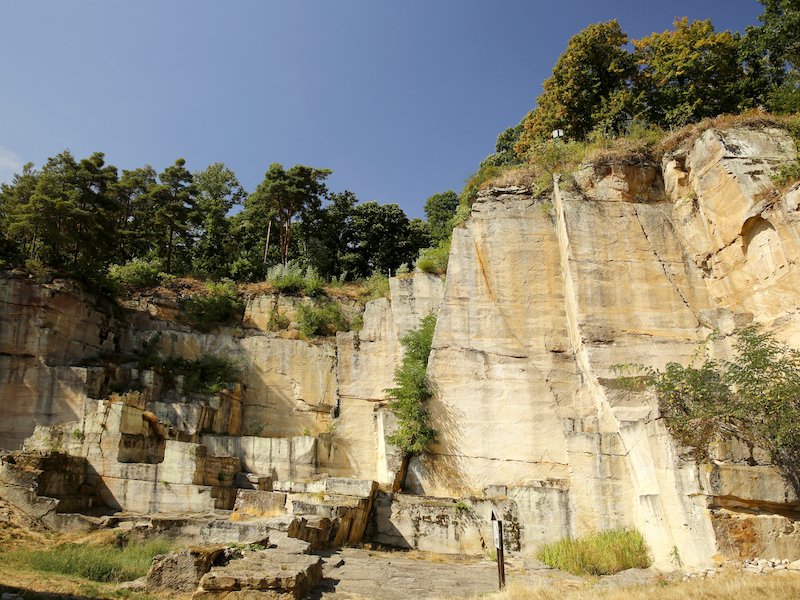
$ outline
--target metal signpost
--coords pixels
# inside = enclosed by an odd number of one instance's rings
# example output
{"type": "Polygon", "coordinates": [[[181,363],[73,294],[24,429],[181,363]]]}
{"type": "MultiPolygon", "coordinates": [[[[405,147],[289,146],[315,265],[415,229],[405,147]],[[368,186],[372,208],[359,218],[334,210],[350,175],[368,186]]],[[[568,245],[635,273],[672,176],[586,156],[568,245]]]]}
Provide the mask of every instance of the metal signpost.
{"type": "Polygon", "coordinates": [[[502,521],[498,519],[494,511],[492,511],[492,516],[491,516],[493,532],[493,540],[496,551],[498,574],[499,589],[502,590],[505,588],[505,575],[504,560],[503,537],[503,526],[502,521]]]}

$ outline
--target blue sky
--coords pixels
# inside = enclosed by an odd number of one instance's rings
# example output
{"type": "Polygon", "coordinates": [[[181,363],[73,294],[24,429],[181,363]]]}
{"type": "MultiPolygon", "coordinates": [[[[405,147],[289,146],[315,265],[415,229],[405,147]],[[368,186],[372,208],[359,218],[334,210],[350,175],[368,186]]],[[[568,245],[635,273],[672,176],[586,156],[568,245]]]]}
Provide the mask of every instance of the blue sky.
{"type": "Polygon", "coordinates": [[[353,190],[360,199],[399,203],[410,216],[421,216],[425,199],[435,192],[461,188],[465,179],[493,148],[496,135],[528,112],[569,37],[591,23],[616,18],[632,38],[668,29],[675,17],[711,18],[717,29],[740,30],[756,22],[763,9],[755,0],[672,0],[666,3],[637,0],[392,0],[127,0],[6,0],[0,7],[0,57],[0,182],[26,162],[41,163],[67,147],[79,158],[99,150],[120,169],[152,164],[158,171],[182,156],[193,171],[220,160],[234,170],[247,190],[254,189],[272,161],[333,169],[330,188],[353,190]]]}

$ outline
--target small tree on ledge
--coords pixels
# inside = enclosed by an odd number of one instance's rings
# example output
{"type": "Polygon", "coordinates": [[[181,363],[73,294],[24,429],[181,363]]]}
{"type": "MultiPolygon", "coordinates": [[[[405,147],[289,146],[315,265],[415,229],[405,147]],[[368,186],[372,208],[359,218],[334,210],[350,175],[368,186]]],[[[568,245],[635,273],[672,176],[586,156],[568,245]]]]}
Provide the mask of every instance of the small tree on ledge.
{"type": "Polygon", "coordinates": [[[401,340],[404,352],[402,365],[395,371],[395,379],[396,387],[385,390],[390,410],[396,415],[398,427],[394,433],[387,437],[388,442],[400,448],[404,454],[402,469],[404,476],[410,457],[425,453],[436,440],[438,433],[431,423],[431,416],[426,404],[434,393],[426,372],[437,316],[430,314],[422,320],[418,329],[409,332],[401,340]]]}

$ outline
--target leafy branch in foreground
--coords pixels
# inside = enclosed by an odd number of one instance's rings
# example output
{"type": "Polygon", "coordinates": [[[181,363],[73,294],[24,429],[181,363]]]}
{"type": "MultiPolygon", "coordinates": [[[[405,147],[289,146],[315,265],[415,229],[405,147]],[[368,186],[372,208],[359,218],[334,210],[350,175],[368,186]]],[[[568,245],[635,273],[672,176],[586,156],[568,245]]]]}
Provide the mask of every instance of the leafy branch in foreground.
{"type": "Polygon", "coordinates": [[[644,375],[639,378],[626,378],[654,389],[658,398],[660,410],[671,433],[682,443],[695,449],[697,458],[706,458],[708,442],[716,432],[734,434],[769,451],[774,461],[783,468],[794,482],[797,478],[797,467],[800,462],[800,352],[776,341],[773,334],[748,327],[737,332],[733,359],[725,361],[708,359],[698,368],[669,362],[664,371],[642,368],[644,375]]]}
{"type": "Polygon", "coordinates": [[[425,404],[433,396],[433,390],[426,374],[428,359],[431,350],[432,340],[436,322],[436,315],[430,314],[422,320],[419,328],[406,334],[401,340],[404,351],[403,363],[395,372],[396,387],[384,390],[389,401],[389,407],[396,416],[398,425],[397,431],[387,438],[390,443],[399,447],[408,455],[418,455],[423,453],[436,441],[437,431],[432,427],[430,413],[425,404]]]}

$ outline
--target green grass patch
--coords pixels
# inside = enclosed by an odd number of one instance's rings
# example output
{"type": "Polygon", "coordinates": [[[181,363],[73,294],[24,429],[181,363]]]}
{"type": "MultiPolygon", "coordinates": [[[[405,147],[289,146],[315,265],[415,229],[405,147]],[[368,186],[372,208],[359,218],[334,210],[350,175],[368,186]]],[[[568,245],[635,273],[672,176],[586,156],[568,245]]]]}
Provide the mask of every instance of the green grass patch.
{"type": "Polygon", "coordinates": [[[286,265],[279,264],[272,267],[268,270],[267,277],[267,281],[277,289],[280,293],[288,295],[302,295],[312,297],[324,295],[324,288],[325,282],[312,267],[304,269],[298,264],[291,262],[286,265]]]}
{"type": "Polygon", "coordinates": [[[117,582],[130,581],[146,575],[154,556],[172,551],[175,545],[173,541],[161,538],[155,538],[149,540],[131,543],[121,548],[110,546],[98,546],[86,544],[62,544],[46,550],[38,550],[22,549],[4,553],[0,561],[19,568],[85,578],[96,582],[117,582]]]}
{"type": "Polygon", "coordinates": [[[187,322],[196,329],[203,332],[207,332],[217,326],[241,321],[245,306],[243,301],[239,298],[235,284],[229,281],[217,283],[212,282],[206,283],[206,291],[187,298],[181,305],[187,322]]]}
{"type": "Polygon", "coordinates": [[[615,529],[576,539],[566,538],[545,546],[537,552],[537,559],[550,566],[577,575],[608,575],[632,568],[648,568],[652,562],[649,549],[642,536],[638,531],[626,529],[615,529]]]}
{"type": "Polygon", "coordinates": [[[298,308],[298,317],[301,333],[307,337],[335,335],[337,331],[346,331],[350,329],[350,324],[340,305],[336,301],[330,300],[312,305],[301,304],[298,308]]]}
{"type": "Polygon", "coordinates": [[[240,365],[229,359],[208,355],[196,360],[189,360],[181,358],[165,357],[158,349],[160,335],[155,335],[143,343],[142,348],[138,352],[137,368],[141,370],[152,370],[160,374],[164,379],[164,383],[167,388],[174,387],[177,376],[182,376],[184,380],[183,386],[184,392],[194,392],[204,394],[216,394],[226,386],[240,381],[242,375],[240,365]]]}
{"type": "Polygon", "coordinates": [[[422,250],[416,264],[417,268],[426,273],[439,274],[446,274],[450,250],[450,240],[444,240],[436,247],[427,248],[422,250]]]}

